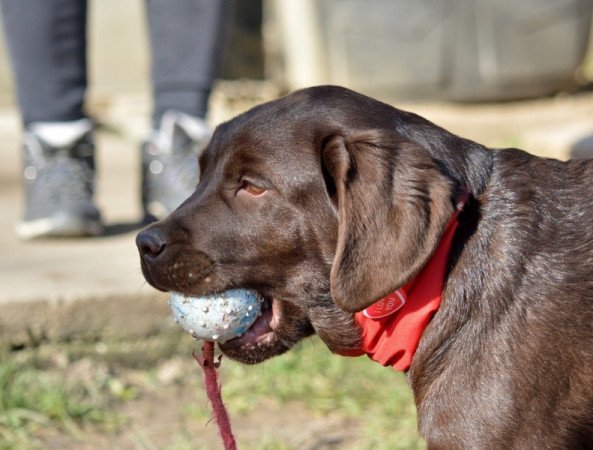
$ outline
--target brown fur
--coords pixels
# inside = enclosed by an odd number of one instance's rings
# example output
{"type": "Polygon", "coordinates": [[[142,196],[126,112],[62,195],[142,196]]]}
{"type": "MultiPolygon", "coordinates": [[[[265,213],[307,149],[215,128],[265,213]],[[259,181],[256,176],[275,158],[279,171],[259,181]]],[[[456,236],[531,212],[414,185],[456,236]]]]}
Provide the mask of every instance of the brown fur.
{"type": "Polygon", "coordinates": [[[462,191],[469,194],[453,244],[442,305],[424,333],[408,374],[418,409],[419,429],[431,449],[470,448],[474,449],[593,448],[593,161],[563,162],[539,158],[515,149],[492,150],[451,134],[420,117],[342,88],[328,86],[306,89],[255,108],[218,127],[201,160],[202,177],[195,193],[168,218],[151,226],[137,236],[146,280],[159,289],[198,295],[239,287],[251,288],[280,305],[282,319],[270,340],[252,348],[230,341],[220,347],[227,355],[245,363],[257,363],[287,350],[302,339],[316,332],[333,352],[356,346],[361,337],[351,314],[404,284],[419,271],[434,251],[462,191]],[[246,180],[267,190],[264,196],[252,197],[242,187],[246,180]]]}

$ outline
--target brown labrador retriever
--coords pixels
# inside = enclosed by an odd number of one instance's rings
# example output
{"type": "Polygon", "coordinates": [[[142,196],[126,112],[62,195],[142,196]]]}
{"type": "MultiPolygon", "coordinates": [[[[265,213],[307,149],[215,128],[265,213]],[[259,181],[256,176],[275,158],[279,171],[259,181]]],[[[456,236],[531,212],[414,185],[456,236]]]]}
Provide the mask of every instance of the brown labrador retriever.
{"type": "Polygon", "coordinates": [[[359,347],[363,336],[354,314],[405,284],[420,272],[435,252],[461,198],[465,201],[447,258],[441,305],[425,328],[407,373],[418,410],[419,430],[430,448],[563,449],[593,448],[593,161],[579,160],[564,162],[536,157],[516,149],[492,149],[454,135],[422,118],[340,87],[325,86],[302,90],[255,108],[218,127],[200,160],[201,179],[194,194],[167,218],[148,227],[137,236],[144,276],[157,289],[199,295],[240,287],[258,290],[266,299],[265,312],[245,335],[220,345],[225,355],[247,364],[257,363],[282,353],[315,332],[333,352],[344,353],[359,347]]]}

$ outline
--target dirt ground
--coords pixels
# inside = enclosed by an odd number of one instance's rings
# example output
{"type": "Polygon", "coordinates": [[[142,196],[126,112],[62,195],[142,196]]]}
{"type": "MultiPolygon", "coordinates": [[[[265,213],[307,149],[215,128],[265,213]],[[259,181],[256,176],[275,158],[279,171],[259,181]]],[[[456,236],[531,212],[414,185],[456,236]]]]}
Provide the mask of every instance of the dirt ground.
{"type": "MultiPolygon", "coordinates": [[[[148,386],[146,380],[142,381],[143,375],[129,372],[122,376],[136,378],[133,382],[140,394],[134,399],[125,402],[115,408],[120,423],[113,432],[107,433],[103,427],[87,427],[75,433],[68,433],[58,428],[46,429],[37,435],[40,447],[46,449],[83,450],[112,449],[130,450],[147,449],[214,449],[223,448],[216,424],[210,416],[209,408],[201,388],[194,383],[166,382],[162,384],[148,386]]],[[[231,413],[233,430],[240,448],[268,449],[281,448],[309,450],[318,449],[356,449],[356,424],[339,415],[321,416],[312,415],[301,403],[295,402],[280,406],[272,402],[263,401],[255,410],[248,413],[231,413]]],[[[200,369],[179,359],[165,362],[159,370],[187,370],[189,376],[201,377],[200,369]]]]}
{"type": "MultiPolygon", "coordinates": [[[[35,349],[24,349],[10,356],[20,364],[20,372],[31,371],[39,385],[47,385],[48,377],[54,385],[67,386],[70,394],[90,399],[99,415],[87,414],[83,417],[47,418],[49,409],[33,405],[29,414],[34,420],[24,420],[20,427],[6,430],[7,417],[20,409],[0,408],[0,449],[33,449],[95,450],[100,449],[145,450],[161,449],[178,450],[200,449],[209,450],[223,448],[205,393],[202,371],[191,356],[191,351],[197,344],[182,332],[168,336],[155,336],[144,341],[134,342],[47,344],[35,349]],[[45,414],[45,418],[36,420],[35,415],[45,414]]],[[[319,382],[335,385],[353,369],[346,366],[331,366],[341,358],[332,355],[318,343],[299,349],[300,357],[291,356],[248,369],[229,360],[224,360],[220,373],[224,399],[229,411],[234,432],[240,449],[275,450],[279,449],[310,450],[334,449],[395,448],[390,444],[375,446],[361,424],[367,412],[361,407],[366,401],[355,386],[346,388],[347,402],[360,403],[358,413],[353,411],[332,391],[324,399],[319,382]],[[282,389],[284,383],[296,384],[296,393],[282,389]],[[326,372],[323,378],[311,373],[311,368],[326,372]],[[303,361],[314,359],[309,367],[303,361]]],[[[391,384],[393,389],[403,391],[403,400],[393,399],[404,424],[400,448],[418,448],[411,394],[401,379],[391,371],[367,362],[365,357],[361,367],[378,370],[389,379],[394,378],[400,381],[391,384]]],[[[39,403],[52,403],[55,392],[47,388],[44,394],[31,393],[39,403]]],[[[377,378],[371,373],[364,373],[358,385],[363,385],[377,378]]],[[[16,389],[4,381],[0,362],[0,389],[16,389]]]]}

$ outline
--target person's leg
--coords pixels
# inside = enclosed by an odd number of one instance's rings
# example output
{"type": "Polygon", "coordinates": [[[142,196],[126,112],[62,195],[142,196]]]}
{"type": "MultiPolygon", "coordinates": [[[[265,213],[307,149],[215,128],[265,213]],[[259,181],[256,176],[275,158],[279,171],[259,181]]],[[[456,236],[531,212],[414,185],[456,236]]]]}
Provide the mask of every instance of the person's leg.
{"type": "Polygon", "coordinates": [[[154,104],[153,125],[157,128],[164,113],[169,110],[181,112],[191,116],[206,117],[208,99],[214,78],[217,71],[222,51],[222,38],[227,17],[227,2],[223,0],[147,0],[147,4],[152,58],[151,72],[154,92],[154,104]]]}
{"type": "Polygon", "coordinates": [[[83,110],[84,98],[87,82],[86,59],[86,24],[87,4],[85,0],[1,0],[2,14],[8,49],[11,59],[21,112],[25,126],[33,122],[56,122],[73,121],[85,117],[83,110]]]}
{"type": "Polygon", "coordinates": [[[100,214],[92,201],[94,170],[94,146],[92,138],[92,122],[85,116],[83,108],[87,81],[86,62],[86,24],[87,0],[0,0],[9,53],[11,57],[20,108],[25,131],[23,150],[23,176],[26,205],[24,218],[17,228],[17,233],[23,238],[96,234],[101,233],[100,214]]]}
{"type": "Polygon", "coordinates": [[[154,132],[152,138],[143,148],[143,206],[147,216],[162,217],[177,207],[194,189],[198,180],[198,169],[196,156],[206,145],[210,137],[210,130],[203,119],[206,115],[209,97],[221,56],[228,12],[228,2],[224,0],[147,0],[152,58],[151,70],[154,100],[153,125],[154,132]]]}

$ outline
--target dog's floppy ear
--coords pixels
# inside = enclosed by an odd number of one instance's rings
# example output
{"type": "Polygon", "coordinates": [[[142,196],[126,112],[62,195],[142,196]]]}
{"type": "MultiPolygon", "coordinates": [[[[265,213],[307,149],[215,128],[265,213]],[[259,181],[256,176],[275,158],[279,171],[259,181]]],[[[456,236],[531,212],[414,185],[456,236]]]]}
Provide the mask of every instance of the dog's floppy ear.
{"type": "Polygon", "coordinates": [[[451,199],[453,184],[441,171],[425,149],[419,145],[402,139],[393,131],[373,130],[360,135],[347,138],[338,135],[329,137],[322,146],[322,157],[328,190],[338,212],[338,240],[330,277],[331,294],[337,305],[345,311],[359,311],[406,283],[423,267],[436,248],[454,209],[451,199]]]}

